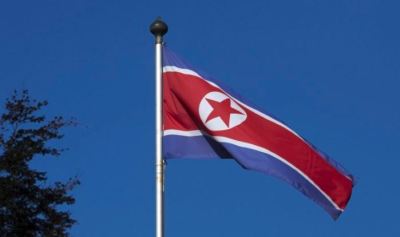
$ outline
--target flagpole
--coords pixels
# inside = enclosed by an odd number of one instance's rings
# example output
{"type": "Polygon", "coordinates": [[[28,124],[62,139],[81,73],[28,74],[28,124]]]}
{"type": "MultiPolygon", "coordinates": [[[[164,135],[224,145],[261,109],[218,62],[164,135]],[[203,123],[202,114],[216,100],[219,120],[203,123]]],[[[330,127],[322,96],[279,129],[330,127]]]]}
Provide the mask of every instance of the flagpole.
{"type": "Polygon", "coordinates": [[[162,105],[163,101],[162,90],[162,54],[163,36],[167,33],[168,29],[167,24],[162,21],[161,18],[157,18],[150,26],[150,31],[155,37],[155,72],[156,86],[155,90],[156,94],[156,112],[156,127],[156,159],[155,163],[156,173],[156,237],[164,237],[164,164],[162,148],[163,122],[162,105]]]}

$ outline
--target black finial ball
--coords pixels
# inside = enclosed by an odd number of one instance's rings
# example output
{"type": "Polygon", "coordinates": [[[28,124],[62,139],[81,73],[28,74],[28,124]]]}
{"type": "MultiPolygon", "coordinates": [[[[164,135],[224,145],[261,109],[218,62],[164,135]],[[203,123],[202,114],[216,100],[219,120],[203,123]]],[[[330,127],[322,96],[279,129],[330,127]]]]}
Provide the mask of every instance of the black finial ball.
{"type": "Polygon", "coordinates": [[[165,35],[168,31],[168,27],[166,23],[162,21],[160,17],[159,17],[150,25],[150,29],[151,33],[155,36],[161,36],[165,35]]]}

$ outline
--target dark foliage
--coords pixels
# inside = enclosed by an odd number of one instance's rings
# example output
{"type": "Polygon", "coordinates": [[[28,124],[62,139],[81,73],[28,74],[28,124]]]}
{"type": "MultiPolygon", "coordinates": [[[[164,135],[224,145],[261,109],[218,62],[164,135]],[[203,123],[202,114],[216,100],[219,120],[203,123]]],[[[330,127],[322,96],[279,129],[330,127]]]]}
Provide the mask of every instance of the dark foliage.
{"type": "Polygon", "coordinates": [[[50,185],[46,184],[47,179],[46,172],[34,170],[29,166],[29,162],[36,157],[58,157],[63,150],[51,146],[52,141],[61,139],[63,136],[59,130],[66,126],[73,125],[72,121],[57,117],[47,121],[44,115],[37,115],[42,108],[47,105],[46,101],[37,101],[30,98],[27,90],[20,93],[15,92],[6,102],[4,112],[0,118],[0,237],[58,237],[69,236],[68,230],[76,221],[72,219],[69,212],[60,210],[74,203],[75,199],[67,193],[80,183],[76,177],[64,183],[58,182],[50,185]]]}

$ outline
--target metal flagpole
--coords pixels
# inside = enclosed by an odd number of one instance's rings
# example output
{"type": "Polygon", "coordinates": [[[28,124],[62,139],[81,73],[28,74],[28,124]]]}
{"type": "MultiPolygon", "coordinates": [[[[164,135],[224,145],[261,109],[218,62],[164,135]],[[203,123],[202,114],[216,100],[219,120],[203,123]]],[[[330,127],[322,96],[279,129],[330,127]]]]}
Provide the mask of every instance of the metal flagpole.
{"type": "Polygon", "coordinates": [[[156,156],[156,237],[164,237],[164,164],[162,148],[163,119],[162,102],[163,104],[162,87],[162,54],[163,36],[168,32],[168,26],[159,18],[151,24],[150,29],[151,33],[155,36],[155,60],[156,98],[156,156]]]}

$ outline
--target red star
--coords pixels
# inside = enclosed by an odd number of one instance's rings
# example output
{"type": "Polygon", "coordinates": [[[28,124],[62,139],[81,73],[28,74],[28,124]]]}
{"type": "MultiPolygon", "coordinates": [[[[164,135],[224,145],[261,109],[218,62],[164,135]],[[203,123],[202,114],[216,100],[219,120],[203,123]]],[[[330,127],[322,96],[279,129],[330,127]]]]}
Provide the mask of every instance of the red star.
{"type": "Polygon", "coordinates": [[[206,120],[206,123],[211,120],[217,117],[220,117],[227,127],[229,127],[230,115],[233,114],[242,114],[241,112],[231,107],[230,99],[228,98],[220,102],[214,101],[215,100],[206,99],[208,102],[213,108],[213,110],[209,115],[206,120]]]}

